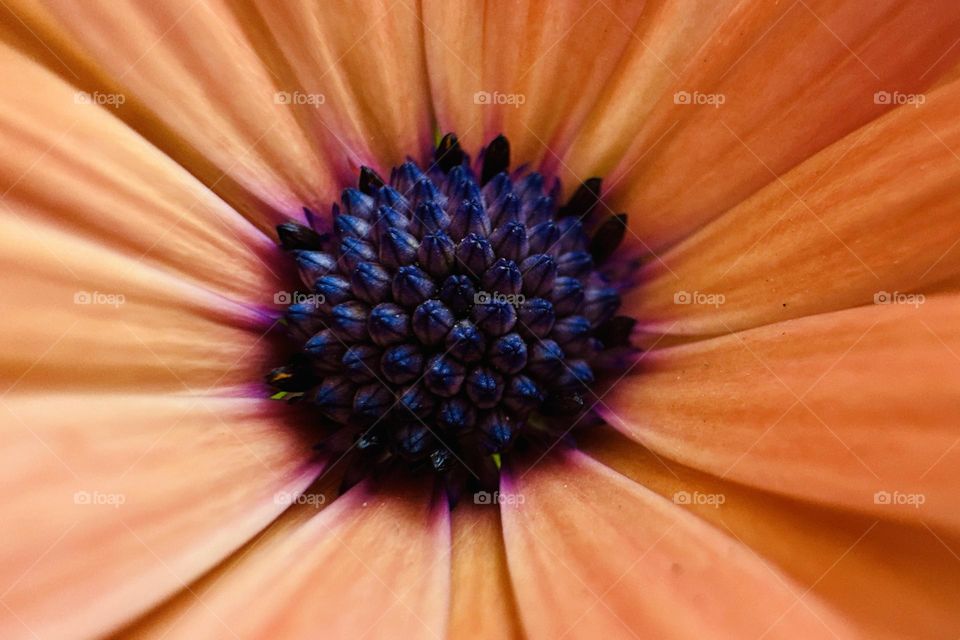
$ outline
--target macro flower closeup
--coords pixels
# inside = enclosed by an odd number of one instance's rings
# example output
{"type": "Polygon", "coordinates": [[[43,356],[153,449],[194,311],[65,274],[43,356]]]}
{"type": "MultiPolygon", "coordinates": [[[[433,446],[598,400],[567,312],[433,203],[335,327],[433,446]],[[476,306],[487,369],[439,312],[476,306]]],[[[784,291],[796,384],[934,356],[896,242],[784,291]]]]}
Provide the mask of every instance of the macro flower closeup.
{"type": "Polygon", "coordinates": [[[952,0],[485,0],[117,0],[0,1],[0,263],[0,377],[0,638],[871,638],[958,638],[960,625],[960,4],[952,0]]]}

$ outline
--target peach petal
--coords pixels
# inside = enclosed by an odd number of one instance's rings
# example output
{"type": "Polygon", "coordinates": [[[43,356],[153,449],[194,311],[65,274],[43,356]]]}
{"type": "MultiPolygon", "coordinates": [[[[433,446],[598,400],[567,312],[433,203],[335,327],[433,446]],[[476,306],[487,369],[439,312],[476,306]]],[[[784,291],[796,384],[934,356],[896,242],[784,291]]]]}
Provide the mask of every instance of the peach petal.
{"type": "MultiPolygon", "coordinates": [[[[582,137],[570,149],[565,159],[574,174],[606,173],[612,209],[632,212],[632,230],[655,252],[678,241],[813,154],[896,106],[874,100],[876,91],[912,94],[924,91],[960,59],[960,47],[953,47],[960,24],[960,4],[946,0],[917,4],[868,0],[739,3],[727,16],[712,11],[692,28],[693,39],[685,42],[686,30],[678,26],[673,41],[666,35],[657,36],[653,20],[639,36],[649,47],[634,47],[630,54],[648,59],[646,64],[625,60],[626,75],[607,83],[608,99],[601,99],[582,137]],[[670,64],[669,86],[646,92],[632,90],[638,79],[658,55],[670,64]],[[676,104],[673,98],[676,92],[723,97],[724,103],[676,104]],[[601,120],[605,131],[616,131],[618,135],[596,135],[601,120]],[[623,140],[634,142],[624,154],[623,140]]],[[[692,8],[676,15],[680,26],[691,11],[701,11],[700,3],[689,3],[692,8]]]]}
{"type": "Polygon", "coordinates": [[[853,637],[844,622],[816,602],[795,606],[801,593],[795,584],[736,541],[663,498],[579,453],[567,453],[546,459],[504,487],[512,499],[502,507],[507,556],[525,630],[532,637],[602,638],[607,637],[791,637],[853,637]]]}
{"type": "Polygon", "coordinates": [[[353,183],[360,164],[372,165],[383,173],[409,156],[416,157],[431,151],[433,142],[432,119],[420,13],[417,4],[406,0],[357,3],[349,0],[337,0],[323,3],[256,2],[256,8],[244,11],[245,16],[259,14],[279,55],[277,66],[285,71],[301,92],[324,96],[325,100],[319,107],[302,109],[302,117],[312,135],[324,140],[324,156],[340,156],[348,171],[345,179],[353,183]]]}
{"type": "Polygon", "coordinates": [[[0,534],[1,575],[4,607],[0,609],[0,634],[5,638],[89,636],[104,634],[174,593],[239,547],[286,508],[277,495],[297,495],[319,471],[309,439],[284,426],[280,417],[283,407],[261,400],[116,395],[101,397],[85,395],[49,394],[3,398],[4,463],[0,466],[4,487],[0,515],[5,523],[0,534]]]}
{"type": "Polygon", "coordinates": [[[958,577],[960,541],[944,532],[801,504],[699,472],[660,457],[609,428],[595,431],[579,445],[589,455],[701,517],[795,578],[805,594],[797,604],[815,600],[829,605],[870,638],[946,638],[960,626],[960,611],[953,605],[960,597],[960,581],[958,577]]]}
{"type": "Polygon", "coordinates": [[[643,285],[631,293],[624,305],[640,321],[644,331],[653,334],[714,335],[816,313],[871,303],[881,293],[934,291],[943,281],[960,278],[960,220],[953,205],[960,196],[960,135],[955,109],[960,100],[960,81],[926,95],[924,105],[899,108],[815,155],[655,260],[636,277],[643,285]],[[687,304],[676,304],[676,295],[687,295],[687,304]],[[720,304],[705,304],[710,295],[720,304]]]}
{"type": "MultiPolygon", "coordinates": [[[[270,302],[268,292],[276,290],[281,280],[276,264],[279,253],[274,243],[181,167],[103,108],[77,101],[78,90],[14,50],[0,47],[0,62],[9,81],[0,88],[0,138],[6,148],[17,150],[0,158],[0,190],[4,195],[0,213],[5,219],[19,221],[20,235],[29,235],[31,226],[43,221],[81,240],[102,246],[103,253],[124,254],[133,266],[139,263],[159,268],[182,280],[220,295],[261,305],[270,302]]],[[[35,256],[26,263],[70,261],[71,257],[33,246],[35,256]]]]}
{"type": "Polygon", "coordinates": [[[290,506],[267,527],[229,557],[177,594],[118,632],[116,637],[129,638],[147,638],[170,633],[178,624],[187,611],[195,609],[193,616],[202,615],[209,619],[206,624],[219,624],[214,611],[204,606],[202,596],[245,558],[248,552],[268,541],[272,542],[290,535],[334,502],[338,496],[345,466],[341,460],[333,460],[301,494],[278,494],[284,498],[291,497],[290,506]]]}
{"type": "Polygon", "coordinates": [[[960,458],[955,422],[960,406],[955,381],[960,373],[960,331],[955,320],[960,309],[960,297],[954,295],[915,299],[916,306],[905,304],[876,305],[792,320],[697,343],[649,352],[633,374],[612,387],[598,408],[608,423],[661,455],[724,478],[796,498],[889,519],[928,523],[957,531],[960,521],[956,491],[960,458]]]}
{"type": "Polygon", "coordinates": [[[177,0],[160,4],[138,0],[114,6],[83,2],[33,3],[16,2],[4,10],[12,14],[6,21],[13,43],[89,95],[123,96],[123,105],[103,107],[124,121],[183,166],[266,233],[283,218],[300,215],[302,204],[325,204],[340,188],[331,179],[344,164],[331,134],[319,135],[310,122],[313,104],[287,105],[277,99],[278,92],[301,90],[286,69],[276,62],[276,48],[264,50],[263,40],[270,40],[251,10],[242,10],[220,0],[197,2],[177,0]]]}
{"type": "MultiPolygon", "coordinates": [[[[641,17],[634,28],[634,37],[618,62],[618,67],[605,83],[588,115],[564,157],[564,174],[609,176],[627,154],[648,118],[652,117],[660,103],[683,74],[695,68],[701,60],[697,53],[739,9],[737,0],[720,0],[708,3],[691,1],[647,0],[641,17]]],[[[657,144],[651,140],[645,147],[648,151],[657,144]]],[[[647,215],[642,211],[633,211],[633,215],[647,215]]]]}
{"type": "Polygon", "coordinates": [[[105,249],[100,245],[62,232],[40,222],[25,222],[38,217],[31,208],[18,208],[21,217],[11,219],[10,210],[0,208],[0,268],[7,275],[0,286],[0,304],[4,334],[9,338],[0,353],[0,378],[4,392],[36,390],[79,389],[107,391],[152,389],[191,393],[257,383],[275,363],[276,353],[267,337],[268,319],[244,306],[187,283],[170,274],[105,249]]]}
{"type": "Polygon", "coordinates": [[[212,578],[203,580],[132,630],[130,635],[137,638],[264,637],[287,639],[363,637],[367,638],[442,637],[448,618],[450,579],[450,514],[445,504],[431,506],[430,491],[424,485],[380,492],[362,482],[318,512],[310,505],[301,505],[284,514],[260,538],[227,562],[212,578]]]}
{"type": "MultiPolygon", "coordinates": [[[[546,4],[534,2],[454,4],[432,1],[424,2],[424,38],[434,101],[441,130],[458,132],[470,148],[480,147],[501,132],[509,137],[515,163],[540,163],[549,174],[557,171],[565,151],[609,78],[615,74],[622,54],[635,37],[633,31],[645,4],[625,1],[590,3],[567,1],[546,4]]],[[[567,190],[578,187],[578,181],[571,180],[567,190]]]]}
{"type": "Polygon", "coordinates": [[[5,389],[52,388],[161,388],[192,391],[259,381],[272,364],[265,333],[273,320],[273,294],[296,281],[289,271],[277,266],[279,252],[273,242],[179,166],[101,107],[74,102],[77,90],[10,48],[0,48],[0,59],[11,82],[3,84],[0,137],[13,152],[0,158],[0,188],[5,194],[0,207],[0,263],[7,276],[0,287],[5,334],[17,337],[0,354],[0,378],[5,389]]]}
{"type": "Polygon", "coordinates": [[[454,639],[494,638],[515,639],[523,637],[514,596],[512,592],[504,548],[503,533],[498,510],[484,506],[476,506],[461,502],[452,513],[452,567],[451,616],[446,638],[454,639]]]}

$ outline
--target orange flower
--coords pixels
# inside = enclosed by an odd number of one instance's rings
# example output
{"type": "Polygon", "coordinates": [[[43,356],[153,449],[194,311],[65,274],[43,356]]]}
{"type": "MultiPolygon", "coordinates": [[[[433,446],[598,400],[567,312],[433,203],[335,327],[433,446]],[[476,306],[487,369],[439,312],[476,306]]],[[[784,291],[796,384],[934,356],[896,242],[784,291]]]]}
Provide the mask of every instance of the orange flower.
{"type": "Polygon", "coordinates": [[[227,2],[219,0],[30,3],[17,0],[1,7],[0,222],[3,447],[0,550],[0,637],[480,637],[583,638],[956,637],[960,631],[960,454],[959,331],[960,196],[960,3],[945,1],[639,2],[227,2]],[[537,458],[506,461],[498,492],[450,509],[428,477],[362,482],[338,497],[341,470],[303,430],[298,409],[266,398],[259,383],[284,347],[273,334],[273,293],[289,288],[293,270],[276,246],[274,227],[309,206],[324,210],[364,164],[384,171],[410,157],[428,159],[436,130],[456,132],[471,153],[502,131],[512,143],[513,160],[560,179],[567,195],[588,176],[604,175],[604,208],[631,214],[622,269],[633,284],[622,309],[637,320],[632,342],[643,351],[594,392],[589,404],[605,421],[537,458]]]}

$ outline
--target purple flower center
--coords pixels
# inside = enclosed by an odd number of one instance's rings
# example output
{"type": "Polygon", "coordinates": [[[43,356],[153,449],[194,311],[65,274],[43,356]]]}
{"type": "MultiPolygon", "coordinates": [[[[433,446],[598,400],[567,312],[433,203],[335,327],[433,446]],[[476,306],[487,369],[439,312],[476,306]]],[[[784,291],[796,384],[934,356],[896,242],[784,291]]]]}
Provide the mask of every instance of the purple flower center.
{"type": "Polygon", "coordinates": [[[542,174],[518,169],[509,174],[510,148],[502,135],[485,147],[475,169],[452,133],[439,143],[432,163],[425,170],[411,160],[392,170],[389,185],[371,169],[363,167],[357,188],[344,189],[341,206],[333,205],[331,228],[323,232],[308,209],[311,228],[290,221],[277,227],[282,247],[295,258],[306,290],[288,308],[284,319],[299,351],[291,362],[266,376],[279,397],[306,401],[315,407],[325,435],[321,447],[353,456],[360,475],[384,464],[480,478],[500,457],[525,441],[561,437],[589,409],[589,388],[606,353],[624,346],[633,321],[617,316],[621,296],[602,268],[626,233],[626,215],[596,216],[601,180],[587,180],[563,207],[558,207],[559,180],[548,186],[542,174]]]}

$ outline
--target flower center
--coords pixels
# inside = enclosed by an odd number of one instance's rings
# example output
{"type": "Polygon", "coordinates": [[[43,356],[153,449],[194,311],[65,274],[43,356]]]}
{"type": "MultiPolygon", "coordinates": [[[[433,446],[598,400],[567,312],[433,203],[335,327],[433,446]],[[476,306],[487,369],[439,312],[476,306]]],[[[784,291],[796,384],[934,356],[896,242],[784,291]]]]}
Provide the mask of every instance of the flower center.
{"type": "Polygon", "coordinates": [[[285,313],[286,326],[299,351],[292,361],[266,376],[278,398],[307,401],[315,406],[325,435],[319,447],[354,458],[348,475],[355,480],[382,466],[397,465],[485,482],[500,469],[501,455],[530,442],[554,442],[580,422],[593,404],[591,387],[607,353],[624,347],[633,321],[616,315],[621,298],[603,266],[625,235],[627,215],[597,216],[601,180],[588,179],[564,206],[558,207],[559,180],[548,187],[542,174],[518,169],[509,174],[509,141],[500,135],[483,150],[478,163],[472,163],[452,133],[442,138],[426,170],[411,160],[392,170],[389,185],[369,167],[361,170],[358,187],[343,190],[342,207],[334,204],[328,230],[306,209],[311,228],[290,221],[277,227],[282,248],[294,257],[307,292],[299,293],[285,313]]]}

